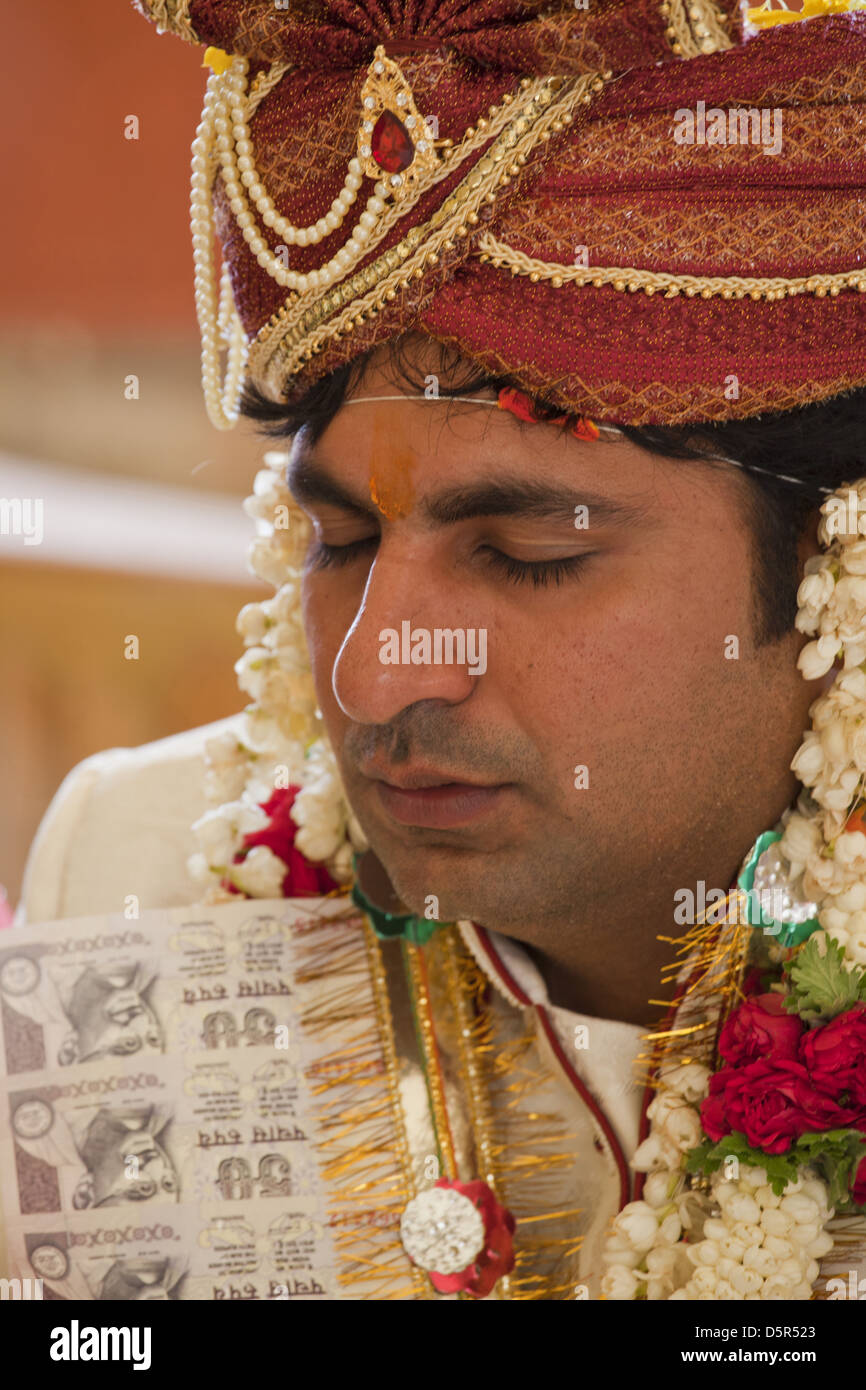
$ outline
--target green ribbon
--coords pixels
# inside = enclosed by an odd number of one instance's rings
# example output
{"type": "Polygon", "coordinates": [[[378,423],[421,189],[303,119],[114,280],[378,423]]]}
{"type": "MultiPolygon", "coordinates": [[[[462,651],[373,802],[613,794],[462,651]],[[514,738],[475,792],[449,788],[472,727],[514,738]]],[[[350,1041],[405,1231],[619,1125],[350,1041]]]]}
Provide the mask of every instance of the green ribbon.
{"type": "Polygon", "coordinates": [[[357,880],[357,856],[353,856],[353,868],[355,872],[355,879],[351,892],[352,901],[366,914],[377,937],[384,940],[399,938],[416,945],[424,945],[429,941],[438,926],[443,925],[437,921],[418,917],[413,914],[398,914],[386,912],[371,902],[359,887],[357,880]]]}
{"type": "Polygon", "coordinates": [[[768,847],[782,838],[779,832],[767,831],[759,836],[736,883],[746,893],[746,921],[755,928],[760,928],[768,935],[772,935],[778,945],[787,948],[799,945],[810,937],[821,926],[817,918],[811,918],[795,923],[784,923],[764,914],[759,894],[751,892],[754,884],[755,872],[758,860],[768,847]]]}

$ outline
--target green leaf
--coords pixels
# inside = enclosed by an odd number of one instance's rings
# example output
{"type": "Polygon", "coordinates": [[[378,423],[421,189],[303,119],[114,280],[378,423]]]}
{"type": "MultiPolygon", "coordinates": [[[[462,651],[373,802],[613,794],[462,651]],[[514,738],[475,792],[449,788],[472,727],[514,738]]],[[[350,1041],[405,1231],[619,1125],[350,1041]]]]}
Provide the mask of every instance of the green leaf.
{"type": "Polygon", "coordinates": [[[796,1179],[799,1160],[793,1150],[777,1155],[768,1154],[750,1146],[744,1134],[734,1131],[715,1144],[710,1141],[690,1151],[686,1158],[686,1172],[701,1171],[708,1174],[717,1171],[729,1157],[735,1157],[742,1165],[765,1169],[769,1183],[777,1195],[781,1195],[787,1183],[796,1179]]]}
{"type": "Polygon", "coordinates": [[[825,1022],[846,1011],[866,997],[863,972],[858,966],[851,970],[846,969],[843,948],[823,932],[818,932],[809,939],[788,966],[788,974],[792,992],[786,997],[785,1004],[788,1011],[798,1013],[803,1020],[825,1022]]]}
{"type": "Polygon", "coordinates": [[[706,1172],[713,1171],[709,1166],[709,1156],[714,1146],[710,1140],[692,1149],[686,1154],[683,1165],[686,1172],[706,1172]]]}
{"type": "Polygon", "coordinates": [[[728,1157],[735,1157],[745,1166],[764,1168],[769,1184],[777,1195],[781,1196],[787,1183],[796,1181],[799,1168],[811,1166],[828,1185],[828,1200],[833,1207],[847,1206],[851,1208],[850,1191],[860,1162],[866,1155],[866,1134],[858,1130],[840,1129],[803,1134],[785,1153],[772,1155],[751,1147],[744,1134],[733,1132],[714,1145],[710,1140],[688,1152],[685,1161],[685,1171],[710,1174],[718,1170],[728,1157]]]}
{"type": "Polygon", "coordinates": [[[828,1199],[833,1207],[850,1204],[850,1191],[860,1162],[866,1155],[866,1134],[858,1130],[841,1129],[804,1135],[798,1140],[796,1149],[802,1155],[801,1162],[813,1165],[828,1186],[828,1199]]]}

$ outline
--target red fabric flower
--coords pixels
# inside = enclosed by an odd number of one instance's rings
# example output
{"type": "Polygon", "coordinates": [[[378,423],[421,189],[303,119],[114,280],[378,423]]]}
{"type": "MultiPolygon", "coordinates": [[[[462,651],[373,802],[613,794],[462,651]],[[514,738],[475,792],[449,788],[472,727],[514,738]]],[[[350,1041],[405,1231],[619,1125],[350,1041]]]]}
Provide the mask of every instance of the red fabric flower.
{"type": "MultiPolygon", "coordinates": [[[[507,410],[522,420],[533,423],[542,422],[543,417],[536,415],[531,397],[522,391],[512,388],[502,388],[498,394],[498,407],[507,410]]],[[[589,441],[597,440],[600,436],[600,432],[594,422],[586,417],[561,414],[543,422],[558,426],[564,426],[571,421],[570,432],[577,437],[589,441]]]]}
{"type": "MultiPolygon", "coordinates": [[[[301,788],[295,785],[284,789],[277,789],[266,802],[260,803],[271,822],[261,830],[243,836],[243,848],[234,856],[233,863],[241,863],[249,850],[258,845],[266,846],[287,865],[287,870],[282,883],[282,897],[318,896],[326,894],[339,887],[323,865],[310,862],[294,845],[298,828],[291,816],[291,809],[301,788]]],[[[226,879],[221,885],[235,894],[241,891],[226,879]]]]}
{"type": "Polygon", "coordinates": [[[491,1292],[499,1278],[514,1268],[513,1237],[516,1221],[508,1209],[499,1203],[489,1185],[479,1180],[466,1183],[443,1178],[436,1183],[436,1187],[452,1189],[469,1198],[480,1211],[484,1224],[485,1245],[473,1263],[458,1273],[445,1276],[430,1270],[430,1280],[439,1293],[468,1292],[473,1298],[484,1298],[491,1292]]]}
{"type": "Polygon", "coordinates": [[[821,1089],[802,1063],[785,1058],[759,1060],[740,1067],[728,1067],[711,1077],[708,1096],[701,1105],[701,1118],[705,1133],[716,1142],[732,1131],[744,1133],[750,1145],[771,1154],[786,1152],[802,1133],[854,1126],[863,1113],[840,1107],[833,1095],[821,1089]]]}
{"type": "Polygon", "coordinates": [[[829,1022],[806,1033],[801,1042],[800,1058],[817,1084],[835,1092],[850,1091],[854,1100],[861,1106],[866,1106],[866,1005],[859,1004],[829,1022]]]}
{"type": "Polygon", "coordinates": [[[720,1055],[733,1065],[740,1065],[762,1058],[796,1058],[804,1025],[797,1015],[786,1012],[783,996],[777,993],[756,994],[747,999],[731,1014],[720,1034],[718,1048],[720,1055]]]}

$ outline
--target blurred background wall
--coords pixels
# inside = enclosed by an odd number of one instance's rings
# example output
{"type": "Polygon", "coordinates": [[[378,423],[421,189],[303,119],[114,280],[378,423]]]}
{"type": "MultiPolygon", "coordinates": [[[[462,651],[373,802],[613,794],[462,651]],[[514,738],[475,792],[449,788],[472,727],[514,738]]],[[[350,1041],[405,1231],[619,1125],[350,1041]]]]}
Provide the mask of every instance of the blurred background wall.
{"type": "Polygon", "coordinates": [[[201,395],[188,214],[189,150],[198,123],[208,69],[201,69],[202,51],[157,33],[125,0],[97,0],[91,4],[16,5],[6,12],[3,147],[8,203],[0,231],[0,499],[42,500],[42,538],[33,545],[0,518],[0,883],[14,906],[29,843],[48,802],[68,769],[100,748],[134,745],[220,718],[244,707],[232,667],[243,648],[233,622],[242,603],[270,594],[246,569],[246,549],[254,527],[241,508],[264,450],[248,425],[220,435],[207,420],[201,395]],[[124,659],[126,637],[139,636],[139,660],[124,659]],[[128,116],[138,117],[138,140],[125,139],[128,116]],[[138,377],[138,400],[125,398],[129,376],[138,377]]]}

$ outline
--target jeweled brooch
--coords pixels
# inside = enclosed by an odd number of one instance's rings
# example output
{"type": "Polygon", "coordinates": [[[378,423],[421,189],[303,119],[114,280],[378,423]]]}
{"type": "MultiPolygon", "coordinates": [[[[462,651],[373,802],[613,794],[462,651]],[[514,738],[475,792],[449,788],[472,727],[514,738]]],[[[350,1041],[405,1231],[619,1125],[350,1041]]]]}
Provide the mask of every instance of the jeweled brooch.
{"type": "Polygon", "coordinates": [[[366,176],[385,182],[395,201],[405,198],[419,178],[436,170],[440,162],[434,143],[434,136],[417,107],[410,87],[397,63],[387,56],[383,46],[379,44],[369,68],[361,95],[362,118],[357,141],[357,155],[366,176]]]}

